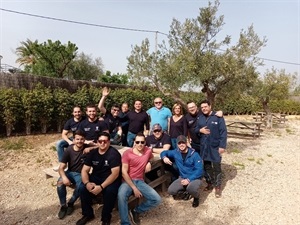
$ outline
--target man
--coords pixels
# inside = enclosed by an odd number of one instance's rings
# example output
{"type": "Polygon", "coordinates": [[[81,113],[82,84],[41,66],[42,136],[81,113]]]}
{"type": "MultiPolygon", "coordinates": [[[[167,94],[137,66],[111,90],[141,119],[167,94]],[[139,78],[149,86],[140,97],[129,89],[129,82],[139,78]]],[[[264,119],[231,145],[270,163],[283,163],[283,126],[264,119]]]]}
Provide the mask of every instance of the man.
{"type": "Polygon", "coordinates": [[[111,139],[115,142],[111,143],[116,145],[120,144],[122,136],[122,130],[120,121],[118,116],[120,112],[120,110],[119,106],[115,104],[111,107],[111,111],[109,112],[104,106],[105,99],[106,99],[110,92],[108,88],[106,87],[104,87],[102,91],[102,96],[98,104],[98,107],[100,111],[103,115],[104,120],[106,123],[108,127],[111,139]]]}
{"type": "Polygon", "coordinates": [[[149,119],[148,115],[142,108],[142,103],[140,100],[136,100],[134,103],[134,110],[129,111],[125,117],[122,119],[127,119],[129,124],[127,138],[127,142],[129,147],[132,147],[134,139],[137,133],[143,132],[145,136],[149,134],[149,119]]]}
{"type": "Polygon", "coordinates": [[[84,121],[83,119],[79,125],[78,129],[83,131],[85,133],[86,139],[85,143],[91,146],[93,146],[97,145],[97,140],[101,132],[108,132],[108,128],[106,123],[104,121],[100,121],[97,116],[97,109],[95,105],[88,105],[86,108],[86,115],[87,117],[84,121]]]}
{"type": "Polygon", "coordinates": [[[179,178],[170,185],[168,189],[168,193],[174,196],[180,191],[185,190],[194,197],[192,207],[199,207],[199,193],[201,182],[201,178],[203,174],[203,165],[202,160],[197,152],[193,149],[187,146],[187,138],[181,134],[177,139],[177,144],[178,148],[174,150],[170,151],[163,151],[160,155],[164,162],[169,165],[173,164],[170,159],[173,159],[178,169],[180,174],[179,178]]]}
{"type": "Polygon", "coordinates": [[[122,131],[122,146],[129,146],[127,142],[127,136],[128,132],[129,124],[128,118],[125,118],[129,111],[129,108],[128,103],[124,102],[121,106],[121,111],[118,116],[120,119],[122,131]]]}
{"type": "Polygon", "coordinates": [[[81,108],[78,106],[74,106],[72,114],[73,114],[73,118],[69,119],[64,125],[64,127],[62,133],[62,139],[57,142],[56,145],[57,152],[58,156],[59,162],[61,162],[64,152],[65,147],[66,148],[73,143],[74,134],[75,132],[78,128],[79,124],[82,120],[83,119],[82,114],[81,108]],[[68,137],[69,133],[72,133],[72,137],[68,137]]]}
{"type": "Polygon", "coordinates": [[[85,139],[83,131],[77,130],[74,135],[74,144],[68,146],[68,147],[64,153],[58,170],[60,177],[57,182],[57,191],[60,202],[61,207],[58,215],[59,219],[63,219],[66,215],[70,215],[74,209],[74,202],[78,199],[79,195],[78,189],[81,183],[81,171],[83,164],[85,154],[89,152],[91,148],[87,148],[87,147],[84,143],[85,139]],[[66,194],[67,196],[66,186],[70,186],[74,184],[75,188],[73,194],[67,204],[66,202],[66,194]],[[68,165],[68,169],[66,172],[65,170],[68,165]]]}
{"type": "MultiPolygon", "coordinates": [[[[154,124],[152,128],[153,132],[153,134],[148,136],[146,139],[146,145],[151,148],[153,153],[155,153],[159,154],[163,151],[165,150],[169,150],[171,146],[171,139],[169,135],[164,132],[163,133],[162,127],[158,124],[154,124]]],[[[178,173],[177,168],[169,165],[166,165],[165,169],[172,173],[171,181],[172,179],[172,181],[178,178],[178,173]]],[[[152,171],[146,174],[146,177],[151,180],[155,180],[158,176],[157,172],[159,171],[158,167],[156,170],[152,170],[152,171]]]]}
{"type": "Polygon", "coordinates": [[[169,135],[164,132],[161,125],[157,123],[158,124],[154,124],[152,128],[153,134],[146,137],[146,145],[152,148],[153,153],[157,153],[159,154],[164,150],[169,150],[171,146],[171,139],[169,135]]]}
{"type": "Polygon", "coordinates": [[[133,148],[127,150],[123,153],[122,160],[122,174],[124,182],[120,186],[118,194],[118,207],[121,221],[121,225],[131,225],[128,216],[128,199],[133,193],[135,197],[140,198],[144,197],[145,200],[139,205],[130,211],[130,214],[133,224],[140,224],[139,214],[147,211],[152,208],[157,206],[161,202],[161,198],[157,192],[154,189],[144,182],[144,174],[151,170],[151,165],[149,162],[153,157],[151,149],[145,146],[145,137],[142,133],[138,133],[135,138],[135,144],[133,148]]]}
{"type": "Polygon", "coordinates": [[[92,206],[92,199],[96,197],[98,194],[102,193],[103,197],[103,206],[102,213],[101,217],[102,225],[109,225],[111,220],[111,213],[114,207],[117,197],[118,191],[121,181],[120,172],[121,160],[121,156],[119,152],[114,148],[110,146],[110,135],[105,132],[100,134],[98,140],[98,144],[99,148],[91,151],[87,156],[83,167],[81,173],[82,178],[82,182],[80,186],[80,195],[82,211],[83,217],[77,221],[76,225],[83,225],[95,218],[92,206]],[[91,169],[93,173],[89,174],[91,169]]]}
{"type": "Polygon", "coordinates": [[[204,167],[206,174],[206,180],[208,184],[205,190],[212,190],[215,186],[215,195],[217,198],[221,197],[221,178],[222,174],[221,167],[221,155],[225,152],[227,141],[227,131],[225,121],[223,117],[217,117],[213,111],[212,111],[210,102],[207,100],[203,100],[200,105],[203,115],[200,116],[195,131],[200,134],[200,141],[201,145],[200,150],[200,154],[204,162],[204,167]]]}
{"type": "Polygon", "coordinates": [[[151,122],[150,123],[150,127],[153,127],[154,124],[160,124],[164,132],[168,132],[169,130],[169,125],[172,114],[169,108],[163,106],[163,102],[161,98],[159,97],[158,97],[154,99],[154,107],[151,108],[147,110],[147,112],[150,117],[151,122]]]}
{"type": "MultiPolygon", "coordinates": [[[[195,102],[188,102],[187,105],[188,112],[185,116],[186,122],[187,122],[188,132],[189,139],[191,147],[194,149],[200,154],[200,141],[199,137],[198,132],[195,132],[195,128],[197,124],[199,118],[202,113],[198,108],[195,102]]],[[[221,111],[217,111],[216,114],[219,117],[223,117],[223,112],[221,111]]]]}

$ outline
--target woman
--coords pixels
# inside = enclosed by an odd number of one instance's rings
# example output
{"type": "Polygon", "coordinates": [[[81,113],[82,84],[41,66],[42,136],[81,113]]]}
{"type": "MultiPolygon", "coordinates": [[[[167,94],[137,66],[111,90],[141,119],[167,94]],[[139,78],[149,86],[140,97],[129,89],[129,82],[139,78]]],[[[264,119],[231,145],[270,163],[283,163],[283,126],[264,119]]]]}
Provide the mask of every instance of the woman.
{"type": "Polygon", "coordinates": [[[169,133],[169,134],[171,138],[171,142],[172,144],[171,149],[173,149],[177,148],[176,138],[180,135],[188,136],[187,135],[187,123],[183,115],[183,112],[182,107],[179,103],[175,103],[172,108],[172,113],[173,115],[170,120],[169,133]]]}

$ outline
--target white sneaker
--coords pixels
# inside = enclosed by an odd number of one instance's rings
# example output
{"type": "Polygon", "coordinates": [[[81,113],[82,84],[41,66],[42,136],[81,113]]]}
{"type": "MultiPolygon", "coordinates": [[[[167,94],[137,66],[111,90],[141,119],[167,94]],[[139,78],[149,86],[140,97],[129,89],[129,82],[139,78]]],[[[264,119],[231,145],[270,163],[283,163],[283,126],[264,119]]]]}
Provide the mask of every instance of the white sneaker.
{"type": "Polygon", "coordinates": [[[57,172],[58,172],[59,168],[59,164],[58,166],[54,167],[53,168],[54,171],[57,172]]]}

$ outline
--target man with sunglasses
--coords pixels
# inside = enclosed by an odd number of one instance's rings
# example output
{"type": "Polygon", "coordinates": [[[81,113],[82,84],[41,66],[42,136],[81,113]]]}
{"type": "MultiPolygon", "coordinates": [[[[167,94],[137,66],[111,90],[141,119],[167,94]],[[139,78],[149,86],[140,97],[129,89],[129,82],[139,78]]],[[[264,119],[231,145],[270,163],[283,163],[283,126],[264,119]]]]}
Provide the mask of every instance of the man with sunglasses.
{"type": "Polygon", "coordinates": [[[150,127],[153,127],[154,124],[160,124],[164,132],[168,132],[169,131],[169,127],[170,119],[172,116],[171,110],[168,108],[163,106],[163,102],[161,98],[159,97],[158,97],[154,99],[154,107],[151,108],[147,110],[147,113],[150,117],[150,127]]]}
{"type": "Polygon", "coordinates": [[[106,87],[104,87],[102,91],[102,96],[98,104],[98,107],[100,111],[103,115],[104,120],[106,123],[108,127],[112,141],[113,141],[112,144],[114,144],[118,145],[121,143],[122,135],[122,130],[120,120],[118,116],[120,112],[120,107],[117,105],[116,104],[112,105],[110,112],[104,107],[104,104],[105,100],[109,94],[110,92],[110,90],[106,87]]]}
{"type": "Polygon", "coordinates": [[[98,148],[91,151],[86,157],[81,173],[82,178],[82,182],[79,189],[80,193],[81,204],[83,217],[77,221],[76,225],[83,225],[95,218],[92,206],[92,199],[96,197],[98,194],[102,193],[103,197],[103,207],[101,217],[102,225],[109,225],[111,220],[111,214],[117,199],[118,189],[121,183],[120,169],[121,167],[121,156],[118,150],[110,146],[110,137],[109,133],[104,132],[99,135],[98,141],[98,148]],[[91,169],[92,169],[92,173],[90,174],[91,169]]]}
{"type": "Polygon", "coordinates": [[[152,208],[157,206],[161,202],[161,198],[157,192],[151,187],[145,183],[144,178],[145,172],[151,171],[151,165],[149,162],[153,157],[151,149],[145,146],[146,142],[145,137],[143,133],[138,133],[135,137],[134,144],[133,148],[127,150],[123,153],[122,160],[122,176],[124,180],[119,189],[118,194],[118,207],[121,221],[121,225],[130,225],[130,221],[128,215],[128,199],[133,193],[135,197],[140,198],[144,197],[144,201],[129,212],[133,224],[140,224],[139,214],[147,211],[152,208]]]}
{"type": "Polygon", "coordinates": [[[201,178],[203,175],[203,165],[202,160],[199,154],[193,149],[187,146],[187,139],[184,135],[177,136],[177,146],[178,146],[175,150],[167,151],[163,151],[160,155],[163,161],[168,165],[172,165],[174,163],[170,160],[173,159],[179,171],[180,177],[176,180],[169,186],[168,191],[169,194],[175,196],[180,191],[187,191],[190,195],[194,197],[192,207],[199,207],[199,193],[201,182],[201,178]]]}

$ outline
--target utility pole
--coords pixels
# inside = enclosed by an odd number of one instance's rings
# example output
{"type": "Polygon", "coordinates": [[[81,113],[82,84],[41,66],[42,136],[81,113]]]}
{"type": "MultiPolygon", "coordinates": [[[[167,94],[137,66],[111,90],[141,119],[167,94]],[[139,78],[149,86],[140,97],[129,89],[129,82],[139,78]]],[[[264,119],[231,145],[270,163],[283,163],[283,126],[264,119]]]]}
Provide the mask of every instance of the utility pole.
{"type": "Polygon", "coordinates": [[[1,61],[3,58],[2,54],[1,56],[0,54],[0,74],[2,71],[2,66],[1,61]]]}

